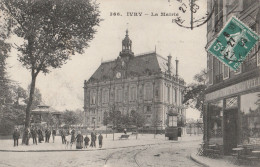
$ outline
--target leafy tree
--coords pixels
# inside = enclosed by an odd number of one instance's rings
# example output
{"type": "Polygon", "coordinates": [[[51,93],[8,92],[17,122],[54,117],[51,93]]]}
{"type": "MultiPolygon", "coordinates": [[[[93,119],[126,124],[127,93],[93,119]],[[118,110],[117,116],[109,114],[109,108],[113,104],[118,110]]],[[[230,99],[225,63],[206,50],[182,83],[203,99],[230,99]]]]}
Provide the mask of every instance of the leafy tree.
{"type": "Polygon", "coordinates": [[[201,117],[203,114],[203,108],[205,97],[205,91],[207,86],[206,85],[206,78],[207,72],[205,69],[200,72],[200,73],[195,75],[194,78],[195,82],[187,86],[185,90],[184,99],[183,103],[189,106],[190,107],[194,108],[200,111],[201,113],[201,117]]]}
{"type": "Polygon", "coordinates": [[[67,109],[64,113],[63,112],[61,116],[62,118],[62,122],[69,126],[78,124],[79,121],[78,120],[79,117],[78,116],[76,113],[76,112],[68,110],[67,109]]]}
{"type": "Polygon", "coordinates": [[[145,123],[145,118],[144,114],[134,111],[131,111],[131,116],[130,114],[131,118],[132,125],[135,125],[137,127],[143,127],[145,123]]]}
{"type": "Polygon", "coordinates": [[[33,97],[35,90],[36,79],[39,73],[41,72],[45,74],[49,73],[51,69],[59,68],[76,52],[82,54],[84,50],[88,45],[89,41],[92,40],[96,31],[95,26],[98,26],[100,21],[99,16],[98,6],[94,3],[88,0],[8,0],[1,0],[0,5],[1,13],[3,13],[6,24],[11,25],[5,30],[16,36],[24,40],[22,44],[16,47],[19,52],[18,58],[22,65],[31,72],[31,84],[29,98],[26,110],[26,117],[25,126],[26,128],[30,126],[30,121],[31,109],[33,101],[33,97]]]}

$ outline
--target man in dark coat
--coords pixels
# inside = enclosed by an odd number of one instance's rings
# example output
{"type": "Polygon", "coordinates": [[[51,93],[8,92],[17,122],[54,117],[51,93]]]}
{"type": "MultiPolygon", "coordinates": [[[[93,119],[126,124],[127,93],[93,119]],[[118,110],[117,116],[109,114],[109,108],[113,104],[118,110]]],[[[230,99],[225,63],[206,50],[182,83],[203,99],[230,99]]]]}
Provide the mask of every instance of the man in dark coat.
{"type": "Polygon", "coordinates": [[[52,131],[53,143],[54,143],[55,138],[56,134],[56,130],[54,128],[52,131]]]}
{"type": "Polygon", "coordinates": [[[14,147],[17,146],[18,146],[18,142],[20,135],[20,134],[17,128],[16,128],[13,134],[14,143],[14,147]]]}
{"type": "Polygon", "coordinates": [[[62,128],[60,131],[60,132],[62,140],[62,144],[66,144],[65,136],[65,132],[62,128]]]}
{"type": "Polygon", "coordinates": [[[97,134],[95,132],[94,134],[94,144],[93,142],[94,146],[95,148],[96,146],[97,134]]]}
{"type": "Polygon", "coordinates": [[[48,129],[46,129],[45,132],[45,142],[48,142],[49,143],[50,134],[50,130],[48,129]]]}
{"type": "Polygon", "coordinates": [[[33,144],[36,144],[37,146],[37,132],[35,128],[34,127],[31,131],[31,133],[33,140],[33,144]]]}
{"type": "Polygon", "coordinates": [[[99,143],[99,148],[102,148],[102,145],[103,137],[101,133],[100,134],[98,137],[99,143]]]}
{"type": "Polygon", "coordinates": [[[89,141],[90,141],[89,137],[86,135],[85,139],[84,137],[84,141],[85,143],[84,148],[87,148],[88,144],[89,146],[89,141]]]}
{"type": "Polygon", "coordinates": [[[94,145],[94,136],[95,136],[93,132],[91,132],[91,142],[90,147],[93,147],[94,145]]]}
{"type": "Polygon", "coordinates": [[[40,130],[39,128],[37,132],[38,134],[38,141],[40,144],[43,140],[43,136],[41,128],[40,130]]]}

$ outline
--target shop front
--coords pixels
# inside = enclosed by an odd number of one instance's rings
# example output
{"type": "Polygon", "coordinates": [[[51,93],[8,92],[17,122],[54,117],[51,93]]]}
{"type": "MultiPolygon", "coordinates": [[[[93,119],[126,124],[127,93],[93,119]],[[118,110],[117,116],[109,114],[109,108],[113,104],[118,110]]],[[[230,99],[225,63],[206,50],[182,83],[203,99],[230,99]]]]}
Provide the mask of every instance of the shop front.
{"type": "Polygon", "coordinates": [[[206,134],[205,132],[206,137],[204,139],[208,143],[212,145],[223,145],[224,153],[229,155],[234,147],[235,148],[239,145],[260,145],[260,78],[256,78],[226,87],[216,91],[206,94],[205,114],[206,134]]]}

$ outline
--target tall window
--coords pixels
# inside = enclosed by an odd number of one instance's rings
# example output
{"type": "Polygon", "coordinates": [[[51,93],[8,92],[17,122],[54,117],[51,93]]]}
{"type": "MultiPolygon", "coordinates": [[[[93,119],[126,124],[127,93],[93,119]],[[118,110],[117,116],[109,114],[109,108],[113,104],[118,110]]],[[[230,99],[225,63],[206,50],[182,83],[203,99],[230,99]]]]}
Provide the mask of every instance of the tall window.
{"type": "Polygon", "coordinates": [[[91,92],[90,96],[91,100],[90,102],[92,102],[89,104],[96,104],[96,92],[91,92]]]}
{"type": "Polygon", "coordinates": [[[211,85],[213,84],[213,56],[209,54],[208,56],[208,60],[207,64],[208,68],[208,78],[207,81],[208,79],[208,84],[211,85]]]}
{"type": "Polygon", "coordinates": [[[129,100],[131,101],[135,101],[137,98],[136,94],[137,96],[137,89],[134,85],[133,87],[130,87],[129,100]]]}
{"type": "Polygon", "coordinates": [[[243,144],[260,144],[260,139],[259,141],[260,135],[260,92],[256,92],[247,94],[241,96],[241,113],[242,121],[241,119],[242,125],[242,140],[243,144]]]}
{"type": "Polygon", "coordinates": [[[102,92],[102,103],[108,103],[109,99],[109,91],[106,89],[105,88],[102,92]]]}
{"type": "Polygon", "coordinates": [[[208,116],[209,128],[209,132],[208,136],[209,138],[209,142],[212,144],[223,144],[222,124],[223,114],[223,101],[221,100],[222,101],[218,101],[210,103],[209,104],[208,116]]]}
{"type": "Polygon", "coordinates": [[[170,101],[170,86],[167,86],[167,99],[169,103],[170,101]]]}
{"type": "Polygon", "coordinates": [[[173,86],[172,91],[172,103],[176,102],[175,101],[175,88],[173,86]]]}
{"type": "Polygon", "coordinates": [[[144,99],[147,100],[152,100],[153,96],[152,91],[152,86],[150,84],[146,84],[148,85],[145,85],[144,92],[144,99]]]}
{"type": "Polygon", "coordinates": [[[228,79],[229,77],[229,67],[227,65],[223,64],[223,79],[228,79]]]}
{"type": "Polygon", "coordinates": [[[116,102],[122,102],[123,98],[122,100],[123,96],[123,93],[122,88],[118,88],[117,90],[116,88],[116,102]]]}
{"type": "Polygon", "coordinates": [[[177,93],[177,89],[175,89],[175,103],[177,103],[177,95],[178,97],[177,93]]]}

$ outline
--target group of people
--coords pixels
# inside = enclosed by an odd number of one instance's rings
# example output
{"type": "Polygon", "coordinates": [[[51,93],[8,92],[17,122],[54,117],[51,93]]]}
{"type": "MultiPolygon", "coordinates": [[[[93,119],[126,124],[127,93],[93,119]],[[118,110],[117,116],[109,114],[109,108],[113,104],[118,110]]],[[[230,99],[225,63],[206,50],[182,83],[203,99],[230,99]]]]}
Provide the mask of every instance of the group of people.
{"type": "MultiPolygon", "coordinates": [[[[76,143],[76,149],[78,149],[87,148],[88,146],[92,147],[96,147],[96,141],[98,138],[99,148],[102,148],[103,142],[103,137],[101,133],[100,133],[97,138],[97,133],[91,132],[91,136],[89,139],[88,134],[84,137],[79,130],[76,135],[75,129],[64,131],[66,130],[62,129],[59,132],[61,136],[62,142],[62,144],[71,145],[71,148],[74,143],[76,143]]],[[[30,129],[26,129],[23,134],[22,141],[23,144],[29,145],[29,141],[32,136],[33,141],[34,142],[32,143],[37,145],[37,136],[38,138],[38,143],[40,143],[44,141],[43,129],[39,128],[33,127],[30,129]]],[[[53,139],[53,143],[54,143],[56,134],[56,130],[54,128],[52,131],[48,128],[44,131],[45,135],[45,143],[49,143],[50,136],[52,135],[53,139]]],[[[14,144],[14,146],[18,146],[18,141],[20,137],[20,133],[18,129],[16,128],[13,134],[14,144]]]]}
{"type": "MultiPolygon", "coordinates": [[[[43,140],[44,142],[44,137],[42,129],[34,127],[33,126],[30,130],[29,128],[25,129],[25,130],[22,137],[22,144],[29,145],[29,141],[32,136],[33,141],[34,142],[32,143],[37,145],[37,138],[38,136],[38,141],[40,144],[43,140]]],[[[52,135],[53,139],[53,143],[54,143],[56,134],[56,130],[54,129],[51,131],[48,127],[45,131],[45,142],[49,143],[50,136],[52,135]]],[[[20,133],[18,129],[19,128],[16,128],[13,133],[14,145],[15,146],[13,147],[18,146],[18,142],[20,137],[20,133]]]]}
{"type": "MultiPolygon", "coordinates": [[[[76,143],[76,149],[82,149],[83,147],[86,148],[89,146],[92,147],[96,147],[97,134],[93,132],[91,132],[91,141],[87,135],[84,137],[79,130],[77,133],[77,136],[74,128],[70,133],[69,131],[66,135],[66,132],[62,130],[61,131],[62,144],[66,144],[66,149],[70,143],[71,146],[75,143],[76,143]],[[84,146],[83,144],[84,141],[84,146]],[[90,146],[89,144],[90,141],[90,146]]],[[[100,133],[98,137],[99,143],[99,148],[102,148],[103,142],[103,137],[101,133],[100,133]]]]}

